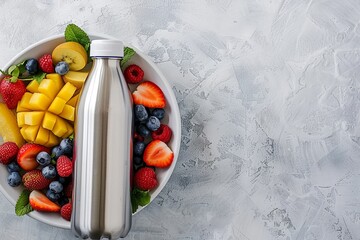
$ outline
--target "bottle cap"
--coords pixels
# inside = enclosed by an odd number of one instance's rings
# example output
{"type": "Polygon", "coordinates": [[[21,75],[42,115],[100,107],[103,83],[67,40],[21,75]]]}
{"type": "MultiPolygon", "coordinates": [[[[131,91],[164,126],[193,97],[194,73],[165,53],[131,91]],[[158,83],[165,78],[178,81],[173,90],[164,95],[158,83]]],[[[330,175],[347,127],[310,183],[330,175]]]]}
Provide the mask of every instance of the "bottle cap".
{"type": "Polygon", "coordinates": [[[94,40],[91,42],[90,51],[90,57],[109,57],[122,58],[124,55],[124,47],[122,42],[117,40],[94,40]]]}

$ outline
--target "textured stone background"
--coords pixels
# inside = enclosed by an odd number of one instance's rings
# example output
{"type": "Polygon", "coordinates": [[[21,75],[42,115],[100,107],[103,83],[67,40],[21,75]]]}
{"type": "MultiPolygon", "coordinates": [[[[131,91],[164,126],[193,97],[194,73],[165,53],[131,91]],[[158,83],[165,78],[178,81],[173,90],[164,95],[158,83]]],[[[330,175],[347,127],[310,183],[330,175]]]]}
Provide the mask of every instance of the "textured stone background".
{"type": "MultiPolygon", "coordinates": [[[[0,0],[0,66],[4,65],[13,56],[28,45],[51,35],[62,33],[67,24],[73,22],[90,32],[100,32],[112,35],[131,43],[149,55],[158,65],[173,86],[181,111],[183,124],[182,149],[175,172],[167,185],[155,201],[133,219],[133,228],[127,239],[151,240],[170,239],[209,240],[213,239],[252,240],[268,239],[295,240],[331,240],[360,239],[360,127],[359,123],[360,91],[359,77],[360,73],[360,0],[185,0],[134,0],[130,1],[100,0],[0,0]]],[[[27,217],[16,217],[12,206],[0,193],[0,239],[58,240],[75,239],[69,231],[53,228],[27,217]]]]}

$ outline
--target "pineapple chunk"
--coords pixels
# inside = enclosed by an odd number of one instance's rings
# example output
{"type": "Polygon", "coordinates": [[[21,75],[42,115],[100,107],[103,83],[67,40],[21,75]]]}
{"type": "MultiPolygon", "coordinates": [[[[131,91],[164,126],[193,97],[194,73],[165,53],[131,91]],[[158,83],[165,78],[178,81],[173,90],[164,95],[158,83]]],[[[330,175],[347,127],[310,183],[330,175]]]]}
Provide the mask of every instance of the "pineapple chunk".
{"type": "Polygon", "coordinates": [[[61,118],[59,117],[58,116],[54,127],[52,131],[56,136],[61,137],[68,132],[67,126],[67,122],[61,118]]]}
{"type": "Polygon", "coordinates": [[[77,95],[76,95],[70,99],[67,103],[68,104],[73,107],[75,108],[78,101],[79,95],[78,93],[77,95]]]}
{"type": "Polygon", "coordinates": [[[46,112],[43,120],[42,127],[51,131],[54,127],[56,122],[57,116],[49,112],[46,112]]]}
{"type": "Polygon", "coordinates": [[[18,125],[20,128],[24,126],[25,124],[25,118],[24,114],[26,113],[23,112],[19,112],[17,115],[17,121],[18,125]]]}
{"type": "Polygon", "coordinates": [[[63,87],[64,83],[62,79],[61,75],[60,75],[56,73],[50,73],[52,74],[48,74],[47,73],[46,78],[49,79],[53,80],[56,84],[57,93],[59,91],[61,91],[59,90],[63,87]]]}
{"type": "Polygon", "coordinates": [[[49,130],[45,129],[40,126],[35,141],[37,144],[44,145],[48,142],[49,138],[49,130]]]}
{"type": "Polygon", "coordinates": [[[60,138],[59,138],[56,136],[51,132],[49,132],[49,139],[47,143],[44,145],[47,147],[52,147],[59,144],[60,142],[60,138]]]}
{"type": "Polygon", "coordinates": [[[76,90],[77,90],[75,86],[68,82],[68,83],[65,84],[58,94],[57,97],[59,97],[65,100],[66,102],[69,101],[74,94],[76,90]]]}
{"type": "Polygon", "coordinates": [[[56,82],[50,79],[43,79],[40,84],[38,88],[38,92],[45,94],[48,97],[52,100],[54,99],[58,92],[56,82]]]}
{"type": "Polygon", "coordinates": [[[75,109],[74,107],[67,104],[64,107],[63,111],[58,115],[61,117],[68,120],[73,121],[74,121],[75,115],[75,109]]]}
{"type": "Polygon", "coordinates": [[[36,125],[40,125],[44,116],[44,112],[38,111],[35,111],[31,112],[24,112],[24,123],[27,125],[33,126],[36,125]]]}
{"type": "Polygon", "coordinates": [[[32,93],[26,92],[23,96],[20,102],[19,103],[18,107],[20,107],[22,109],[32,109],[32,108],[29,102],[33,95],[32,93]]]}
{"type": "Polygon", "coordinates": [[[48,111],[57,115],[61,113],[63,110],[65,106],[66,102],[64,99],[57,97],[56,97],[51,104],[48,110],[48,111]]]}
{"type": "Polygon", "coordinates": [[[39,83],[35,80],[33,80],[27,85],[26,89],[30,92],[33,93],[38,92],[39,83]]]}
{"type": "Polygon", "coordinates": [[[32,107],[29,109],[36,110],[46,110],[49,106],[51,103],[51,99],[46,96],[45,94],[39,93],[34,93],[30,99],[29,104],[32,107]]]}
{"type": "Polygon", "coordinates": [[[21,132],[25,140],[29,142],[34,142],[36,138],[39,128],[39,125],[31,126],[26,126],[28,125],[24,126],[21,130],[21,132]]]}

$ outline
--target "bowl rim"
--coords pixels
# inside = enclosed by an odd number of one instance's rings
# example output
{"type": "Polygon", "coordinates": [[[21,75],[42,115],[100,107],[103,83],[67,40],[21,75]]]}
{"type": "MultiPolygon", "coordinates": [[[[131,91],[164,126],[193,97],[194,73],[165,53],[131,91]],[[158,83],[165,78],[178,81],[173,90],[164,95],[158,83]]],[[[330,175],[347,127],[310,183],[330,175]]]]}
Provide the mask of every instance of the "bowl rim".
{"type": "MultiPolygon", "coordinates": [[[[133,216],[152,203],[153,201],[163,189],[169,180],[172,175],[175,168],[180,150],[181,138],[181,119],[179,107],[174,93],[169,83],[163,74],[153,61],[146,55],[139,50],[139,49],[128,43],[124,42],[124,46],[128,46],[134,49],[139,56],[147,62],[151,67],[158,75],[162,82],[169,91],[170,100],[175,104],[172,105],[176,126],[178,133],[174,142],[174,146],[172,150],[174,154],[174,159],[172,165],[167,170],[168,173],[163,180],[161,185],[158,186],[156,190],[152,193],[150,203],[143,207],[139,207],[137,211],[133,215],[133,216]]],[[[25,48],[9,60],[2,69],[7,69],[19,58],[27,52],[34,48],[51,41],[62,39],[64,39],[64,34],[57,34],[40,40],[32,44],[25,48]]],[[[47,224],[51,226],[66,229],[71,229],[71,222],[56,223],[52,222],[50,218],[38,214],[40,213],[33,211],[27,214],[27,215],[34,219],[47,224]]],[[[110,35],[104,34],[96,34],[91,32],[87,35],[89,35],[90,39],[96,38],[111,39],[118,39],[110,35]]],[[[4,186],[0,185],[0,190],[9,202],[15,206],[16,202],[3,187],[4,186]]],[[[2,78],[4,74],[0,73],[0,78],[2,78]]]]}

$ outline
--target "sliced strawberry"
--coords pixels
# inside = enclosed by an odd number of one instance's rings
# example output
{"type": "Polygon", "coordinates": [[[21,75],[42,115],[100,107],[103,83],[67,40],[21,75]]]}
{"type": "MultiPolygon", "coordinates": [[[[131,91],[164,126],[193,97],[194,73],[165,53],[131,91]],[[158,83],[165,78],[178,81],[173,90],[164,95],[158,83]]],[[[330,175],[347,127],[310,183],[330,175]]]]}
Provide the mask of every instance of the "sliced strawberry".
{"type": "Polygon", "coordinates": [[[50,154],[50,150],[48,148],[41,145],[30,143],[26,143],[28,144],[23,145],[20,149],[17,156],[17,161],[20,167],[25,170],[28,171],[32,170],[38,167],[38,163],[36,160],[36,155],[42,151],[44,151],[50,154]]]}
{"type": "Polygon", "coordinates": [[[59,208],[61,207],[50,200],[42,193],[39,191],[35,190],[30,193],[29,200],[31,206],[34,210],[48,212],[59,212],[61,208],[59,208]]]}
{"type": "Polygon", "coordinates": [[[134,104],[141,104],[145,106],[145,107],[154,108],[163,108],[166,106],[166,102],[165,97],[161,89],[155,84],[151,82],[147,81],[141,83],[132,94],[133,100],[134,100],[134,104]]]}
{"type": "Polygon", "coordinates": [[[165,168],[170,166],[173,160],[174,156],[173,152],[172,151],[167,145],[167,144],[159,140],[154,140],[148,144],[144,151],[143,158],[144,162],[149,166],[152,166],[160,168],[165,168]]]}

